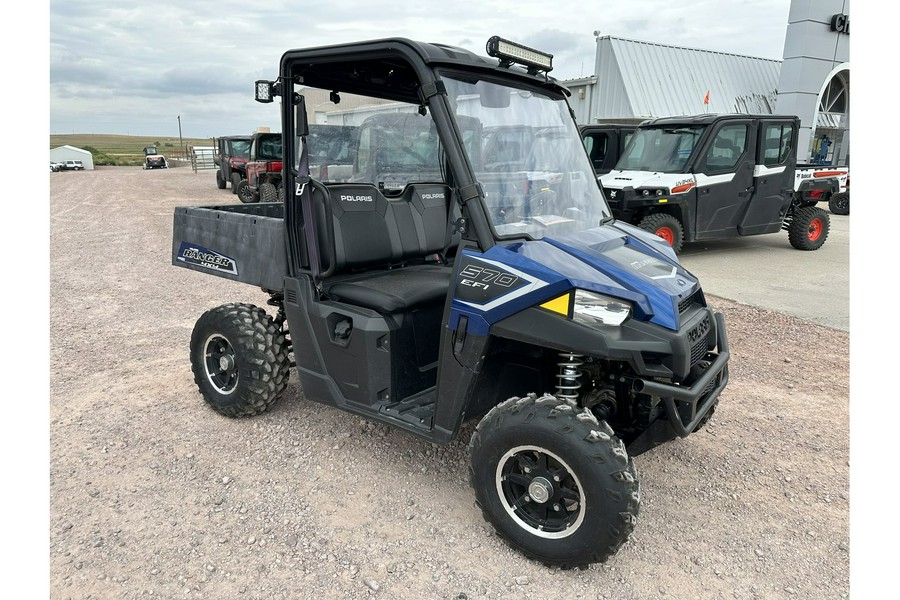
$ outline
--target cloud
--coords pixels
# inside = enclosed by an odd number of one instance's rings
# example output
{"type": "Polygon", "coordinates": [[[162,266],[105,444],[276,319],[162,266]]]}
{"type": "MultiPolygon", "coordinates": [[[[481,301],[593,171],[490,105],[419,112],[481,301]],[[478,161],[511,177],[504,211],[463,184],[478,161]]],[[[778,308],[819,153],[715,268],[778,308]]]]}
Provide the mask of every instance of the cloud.
{"type": "Polygon", "coordinates": [[[689,8],[663,0],[632,0],[628,3],[595,4],[564,0],[551,3],[502,0],[488,2],[465,0],[441,3],[370,0],[344,0],[339,3],[300,3],[275,0],[256,7],[241,0],[157,0],[145,3],[123,3],[110,0],[50,0],[50,126],[66,132],[84,127],[118,127],[105,133],[139,132],[154,135],[153,127],[170,127],[171,115],[189,116],[191,124],[212,136],[231,123],[258,125],[276,110],[252,102],[253,80],[276,78],[281,54],[290,49],[394,36],[457,45],[483,56],[486,39],[495,34],[554,54],[554,76],[563,79],[592,75],[595,46],[593,31],[599,29],[606,35],[775,58],[780,58],[789,7],[788,0],[758,0],[753,3],[722,3],[715,0],[696,0],[689,8]]]}

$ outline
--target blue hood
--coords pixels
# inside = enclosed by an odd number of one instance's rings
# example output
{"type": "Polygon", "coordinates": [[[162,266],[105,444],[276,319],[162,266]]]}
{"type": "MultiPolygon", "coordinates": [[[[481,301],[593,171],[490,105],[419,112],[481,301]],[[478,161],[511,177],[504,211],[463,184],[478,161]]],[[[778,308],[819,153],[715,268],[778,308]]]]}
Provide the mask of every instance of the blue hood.
{"type": "Polygon", "coordinates": [[[634,304],[634,318],[674,330],[679,328],[679,302],[699,290],[698,280],[680,265],[671,247],[662,238],[620,221],[596,228],[534,241],[499,244],[483,254],[465,250],[466,259],[485,260],[496,267],[502,265],[539,283],[533,287],[508,295],[509,301],[496,300],[490,305],[479,306],[454,301],[455,312],[478,317],[488,325],[527,307],[539,304],[575,287],[628,300],[634,304]]]}

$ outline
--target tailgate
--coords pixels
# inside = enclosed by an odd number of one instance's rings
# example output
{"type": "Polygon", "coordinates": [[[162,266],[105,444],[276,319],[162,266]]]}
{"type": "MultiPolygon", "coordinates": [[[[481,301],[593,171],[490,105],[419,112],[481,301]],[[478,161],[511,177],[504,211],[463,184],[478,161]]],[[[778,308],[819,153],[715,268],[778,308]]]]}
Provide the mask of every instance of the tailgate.
{"type": "Polygon", "coordinates": [[[174,214],[172,252],[172,264],[181,267],[273,290],[283,290],[283,279],[288,275],[282,204],[269,203],[265,204],[187,207],[177,207],[174,214]]]}

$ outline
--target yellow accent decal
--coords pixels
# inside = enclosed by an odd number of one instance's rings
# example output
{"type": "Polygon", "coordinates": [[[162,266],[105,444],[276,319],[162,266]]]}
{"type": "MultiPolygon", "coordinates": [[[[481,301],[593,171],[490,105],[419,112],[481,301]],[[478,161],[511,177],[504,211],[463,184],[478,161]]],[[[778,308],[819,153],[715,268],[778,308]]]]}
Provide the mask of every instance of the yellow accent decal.
{"type": "Polygon", "coordinates": [[[568,293],[548,301],[540,305],[540,307],[562,315],[568,317],[569,315],[570,293],[568,293]]]}
{"type": "Polygon", "coordinates": [[[662,198],[657,201],[660,203],[667,203],[668,201],[668,199],[666,198],[662,198]]]}

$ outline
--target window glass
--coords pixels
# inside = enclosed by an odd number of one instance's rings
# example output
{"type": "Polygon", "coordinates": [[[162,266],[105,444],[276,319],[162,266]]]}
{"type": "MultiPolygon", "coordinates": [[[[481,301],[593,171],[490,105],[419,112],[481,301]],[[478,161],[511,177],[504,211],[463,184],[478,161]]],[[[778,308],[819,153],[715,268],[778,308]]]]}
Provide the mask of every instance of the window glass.
{"type": "Polygon", "coordinates": [[[602,167],[607,152],[609,135],[604,132],[590,133],[584,138],[585,147],[595,169],[602,167]]]}
{"type": "Polygon", "coordinates": [[[707,125],[685,126],[676,127],[664,126],[639,128],[633,135],[633,143],[629,144],[616,166],[618,170],[672,173],[680,173],[684,171],[688,161],[694,152],[696,144],[701,138],[707,125]]]}
{"type": "Polygon", "coordinates": [[[499,236],[538,238],[597,227],[609,214],[581,136],[564,99],[534,89],[518,88],[507,83],[478,78],[472,73],[459,74],[449,71],[442,74],[456,122],[461,132],[470,130],[482,132],[482,158],[472,157],[472,149],[466,148],[475,174],[485,193],[483,203],[495,233],[499,236]]]}
{"type": "Polygon", "coordinates": [[[792,126],[784,124],[770,124],[765,127],[764,138],[764,145],[763,164],[767,166],[774,166],[782,164],[790,157],[792,148],[791,144],[792,140],[792,126]]]}
{"type": "Polygon", "coordinates": [[[738,161],[746,150],[748,125],[725,125],[718,131],[707,153],[705,164],[707,172],[728,171],[734,169],[738,161]]]}

